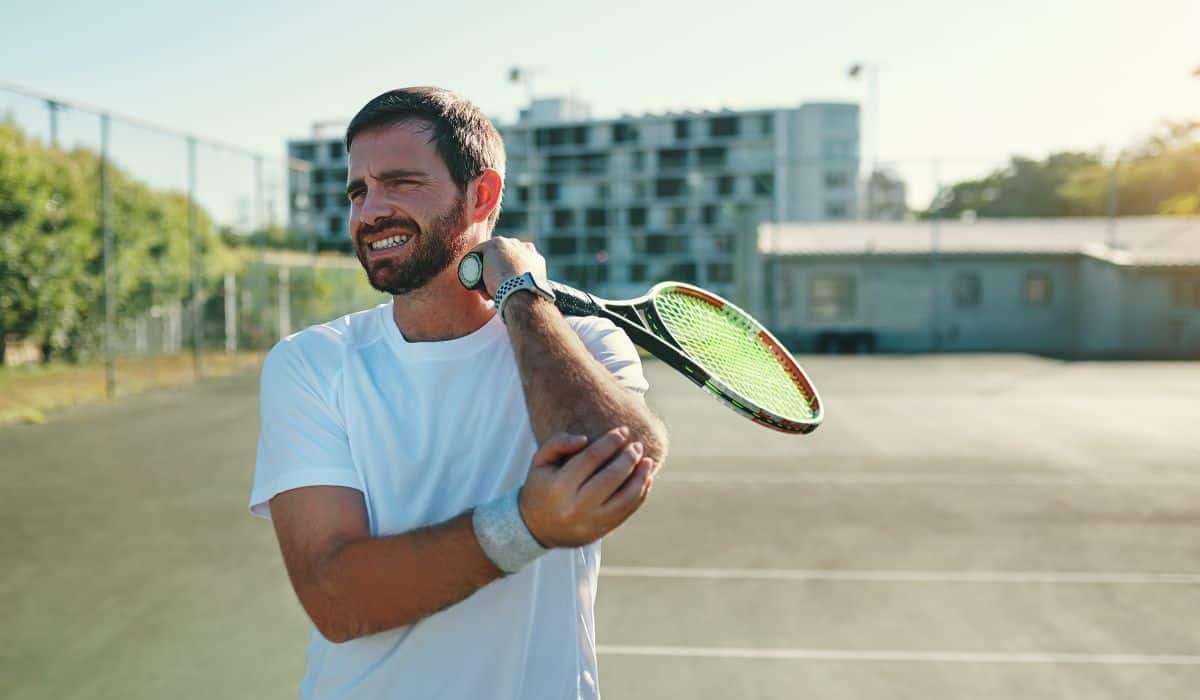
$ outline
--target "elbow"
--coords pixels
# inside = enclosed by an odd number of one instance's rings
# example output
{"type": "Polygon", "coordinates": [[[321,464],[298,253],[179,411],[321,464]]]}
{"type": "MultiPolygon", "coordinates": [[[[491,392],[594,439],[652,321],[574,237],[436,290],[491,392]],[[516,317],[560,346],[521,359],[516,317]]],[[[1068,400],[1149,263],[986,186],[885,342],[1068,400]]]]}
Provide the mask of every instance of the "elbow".
{"type": "Polygon", "coordinates": [[[645,455],[655,462],[655,470],[661,468],[665,461],[669,450],[669,434],[663,422],[651,413],[646,423],[640,432],[639,438],[645,447],[645,455]]]}

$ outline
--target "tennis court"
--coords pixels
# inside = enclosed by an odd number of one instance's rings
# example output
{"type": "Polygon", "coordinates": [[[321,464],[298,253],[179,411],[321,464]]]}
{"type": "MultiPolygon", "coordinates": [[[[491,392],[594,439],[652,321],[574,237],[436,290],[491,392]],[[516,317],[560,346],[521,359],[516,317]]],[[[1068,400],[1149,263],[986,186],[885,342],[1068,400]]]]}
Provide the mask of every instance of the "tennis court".
{"type": "MultiPolygon", "coordinates": [[[[607,700],[654,698],[1032,698],[1185,698],[1200,686],[1200,454],[1194,434],[1200,410],[1200,367],[1194,363],[1066,363],[1025,356],[800,358],[821,390],[829,422],[809,437],[779,436],[742,420],[657,363],[648,365],[653,403],[672,428],[673,456],[643,511],[606,541],[597,615],[602,689],[607,700]]],[[[254,377],[245,376],[70,413],[43,425],[0,429],[1,624],[9,635],[0,659],[0,698],[296,697],[307,626],[288,586],[269,526],[246,515],[245,503],[257,426],[254,377]]]]}

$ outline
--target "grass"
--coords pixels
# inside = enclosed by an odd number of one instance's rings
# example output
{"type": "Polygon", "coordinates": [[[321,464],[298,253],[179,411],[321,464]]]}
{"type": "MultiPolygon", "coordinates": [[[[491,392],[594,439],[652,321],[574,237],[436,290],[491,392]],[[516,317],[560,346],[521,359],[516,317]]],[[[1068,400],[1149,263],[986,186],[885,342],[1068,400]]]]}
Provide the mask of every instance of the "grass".
{"type": "MultiPolygon", "coordinates": [[[[103,363],[50,363],[0,369],[0,425],[16,423],[42,424],[54,413],[77,406],[106,400],[105,369],[103,363]]],[[[135,395],[154,389],[192,383],[196,377],[192,356],[189,352],[167,355],[121,358],[116,361],[116,399],[135,395]]],[[[239,353],[211,352],[202,355],[205,376],[222,376],[259,366],[265,353],[256,351],[239,353]]]]}

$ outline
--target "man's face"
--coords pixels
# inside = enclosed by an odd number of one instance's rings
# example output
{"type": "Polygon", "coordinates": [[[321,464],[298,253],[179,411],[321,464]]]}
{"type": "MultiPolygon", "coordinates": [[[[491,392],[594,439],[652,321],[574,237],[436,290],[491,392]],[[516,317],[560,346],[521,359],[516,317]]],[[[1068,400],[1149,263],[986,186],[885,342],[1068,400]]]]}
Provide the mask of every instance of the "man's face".
{"type": "Polygon", "coordinates": [[[463,255],[469,246],[465,234],[467,223],[465,197],[452,180],[445,164],[429,139],[430,134],[424,121],[363,131],[354,138],[349,154],[349,178],[347,193],[351,203],[350,234],[357,255],[374,289],[394,295],[403,295],[424,286],[463,255]]]}

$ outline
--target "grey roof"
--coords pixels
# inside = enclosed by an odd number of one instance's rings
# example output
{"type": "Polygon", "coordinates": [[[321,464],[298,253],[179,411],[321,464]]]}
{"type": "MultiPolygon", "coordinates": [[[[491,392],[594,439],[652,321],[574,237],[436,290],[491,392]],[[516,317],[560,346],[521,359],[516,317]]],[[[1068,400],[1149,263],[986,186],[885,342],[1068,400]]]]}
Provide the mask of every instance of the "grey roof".
{"type": "Polygon", "coordinates": [[[762,224],[759,229],[759,249],[765,255],[883,255],[928,254],[933,249],[935,227],[937,231],[937,250],[947,254],[1082,254],[1107,260],[1116,264],[1149,266],[1200,265],[1200,217],[1120,217],[1115,220],[1115,228],[1108,218],[990,219],[938,221],[872,222],[827,222],[762,224]]]}

